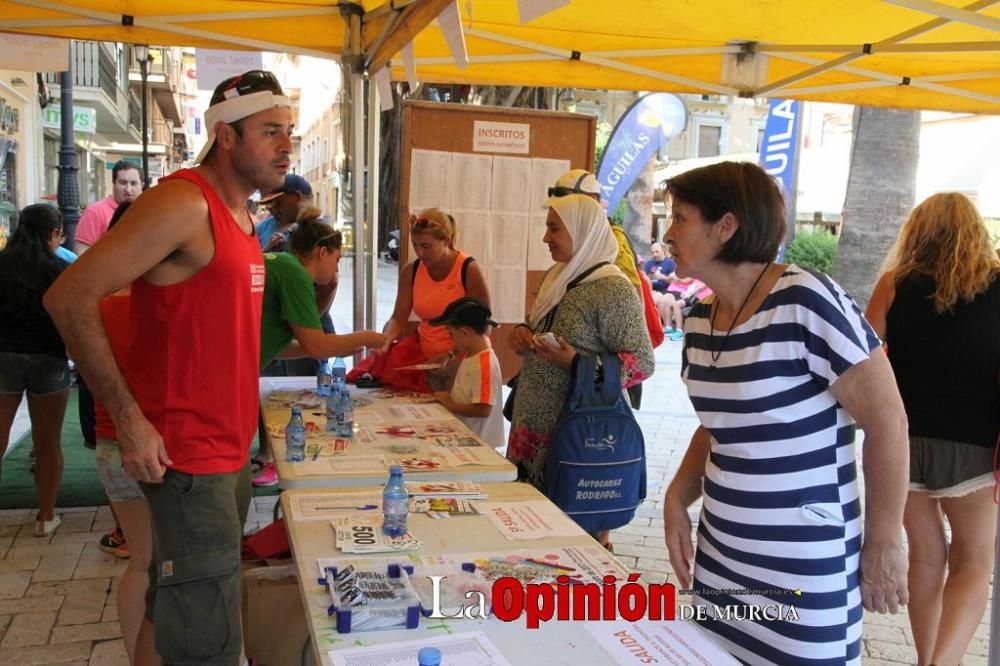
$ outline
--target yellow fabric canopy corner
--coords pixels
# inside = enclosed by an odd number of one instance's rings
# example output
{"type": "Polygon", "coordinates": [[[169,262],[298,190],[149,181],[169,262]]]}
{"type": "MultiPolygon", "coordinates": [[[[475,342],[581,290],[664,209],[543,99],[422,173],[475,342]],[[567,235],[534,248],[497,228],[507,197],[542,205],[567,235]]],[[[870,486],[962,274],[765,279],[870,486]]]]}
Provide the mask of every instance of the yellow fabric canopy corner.
{"type": "Polygon", "coordinates": [[[412,40],[418,80],[439,83],[466,83],[660,91],[790,98],[904,108],[1000,114],[1000,0],[961,2],[953,0],[730,0],[663,2],[659,0],[577,0],[521,25],[517,4],[508,0],[463,0],[458,3],[470,61],[463,69],[455,64],[440,25],[432,19],[456,0],[366,0],[362,2],[198,0],[16,0],[0,0],[0,31],[92,40],[286,52],[334,59],[354,53],[365,64],[376,68],[390,58],[393,78],[405,78],[399,48],[412,40]],[[357,16],[354,40],[348,28],[351,14],[357,16]]]}

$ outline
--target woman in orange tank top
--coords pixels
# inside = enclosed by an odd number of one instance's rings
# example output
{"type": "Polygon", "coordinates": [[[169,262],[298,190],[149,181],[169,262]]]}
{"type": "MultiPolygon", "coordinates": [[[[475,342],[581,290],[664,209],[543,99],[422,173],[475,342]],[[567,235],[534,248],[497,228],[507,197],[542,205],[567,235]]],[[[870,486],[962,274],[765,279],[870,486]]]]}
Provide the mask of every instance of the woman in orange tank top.
{"type": "Polygon", "coordinates": [[[444,326],[430,326],[429,321],[442,313],[449,303],[465,296],[477,297],[490,307],[490,297],[484,276],[477,263],[455,247],[456,232],[454,218],[435,207],[410,218],[410,238],[416,259],[402,268],[399,273],[399,283],[394,312],[382,331],[391,342],[384,363],[379,363],[378,372],[384,384],[396,386],[402,382],[409,388],[428,390],[425,376],[404,378],[405,373],[388,373],[387,370],[430,361],[440,361],[452,350],[453,344],[444,326]],[[417,329],[408,335],[411,310],[421,319],[417,329]]]}

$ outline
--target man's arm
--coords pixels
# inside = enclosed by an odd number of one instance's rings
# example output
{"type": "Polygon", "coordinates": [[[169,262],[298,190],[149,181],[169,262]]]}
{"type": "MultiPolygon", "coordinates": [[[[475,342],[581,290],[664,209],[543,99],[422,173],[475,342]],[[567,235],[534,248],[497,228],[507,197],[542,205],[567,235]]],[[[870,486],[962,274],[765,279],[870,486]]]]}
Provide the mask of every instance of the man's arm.
{"type": "Polygon", "coordinates": [[[847,370],[831,387],[833,395],[864,431],[862,457],[865,489],[863,542],[860,563],[862,601],[866,610],[895,613],[901,605],[907,604],[907,557],[902,545],[902,522],[909,481],[909,451],[907,418],[891,367],[882,349],[877,347],[866,360],[847,370]]]}
{"type": "MultiPolygon", "coordinates": [[[[135,479],[148,482],[160,481],[169,462],[159,435],[141,412],[114,358],[100,314],[99,303],[105,297],[155,269],[156,283],[178,282],[195,273],[200,267],[184,263],[184,250],[200,236],[211,238],[206,202],[196,188],[188,183],[171,182],[149,190],[132,205],[119,224],[63,273],[45,295],[44,303],[93,394],[106,408],[117,427],[124,468],[135,479]],[[183,251],[177,263],[165,261],[178,250],[183,251]]],[[[205,263],[210,260],[214,246],[209,246],[205,263]]]]}

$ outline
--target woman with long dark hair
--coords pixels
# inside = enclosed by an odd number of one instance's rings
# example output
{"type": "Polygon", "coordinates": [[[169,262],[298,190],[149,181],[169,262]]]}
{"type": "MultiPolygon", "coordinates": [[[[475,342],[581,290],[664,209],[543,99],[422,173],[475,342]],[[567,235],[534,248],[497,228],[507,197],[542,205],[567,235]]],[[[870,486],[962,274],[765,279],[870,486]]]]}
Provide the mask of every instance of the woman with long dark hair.
{"type": "Polygon", "coordinates": [[[919,664],[950,665],[960,663],[985,611],[993,566],[997,508],[993,500],[995,448],[1000,432],[1000,262],[988,230],[971,200],[959,193],[936,193],[915,208],[891,250],[868,307],[867,317],[884,341],[909,420],[910,486],[903,521],[908,538],[910,603],[908,609],[919,664]],[[952,534],[946,535],[945,520],[952,534]]]}
{"type": "Polygon", "coordinates": [[[33,444],[37,453],[34,477],[39,507],[34,530],[35,536],[49,536],[62,520],[54,513],[63,467],[60,437],[71,382],[64,343],[42,304],[42,296],[68,264],[54,254],[62,239],[62,214],[55,208],[44,203],[26,206],[19,215],[19,225],[0,254],[0,459],[7,448],[11,427],[23,394],[27,392],[33,444]]]}

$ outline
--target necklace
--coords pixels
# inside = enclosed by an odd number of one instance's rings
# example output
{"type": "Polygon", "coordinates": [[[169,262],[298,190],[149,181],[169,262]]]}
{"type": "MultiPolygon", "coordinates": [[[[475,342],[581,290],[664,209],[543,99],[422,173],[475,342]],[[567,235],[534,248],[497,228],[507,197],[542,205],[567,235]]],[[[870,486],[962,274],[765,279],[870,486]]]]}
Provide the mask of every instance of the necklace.
{"type": "Polygon", "coordinates": [[[760,281],[772,263],[768,262],[759,274],[739,307],[730,327],[726,334],[722,339],[718,351],[715,350],[714,339],[715,322],[718,309],[716,301],[716,305],[712,310],[710,321],[709,350],[712,362],[709,370],[714,370],[719,359],[724,349],[725,345],[743,310],[760,281]]]}

